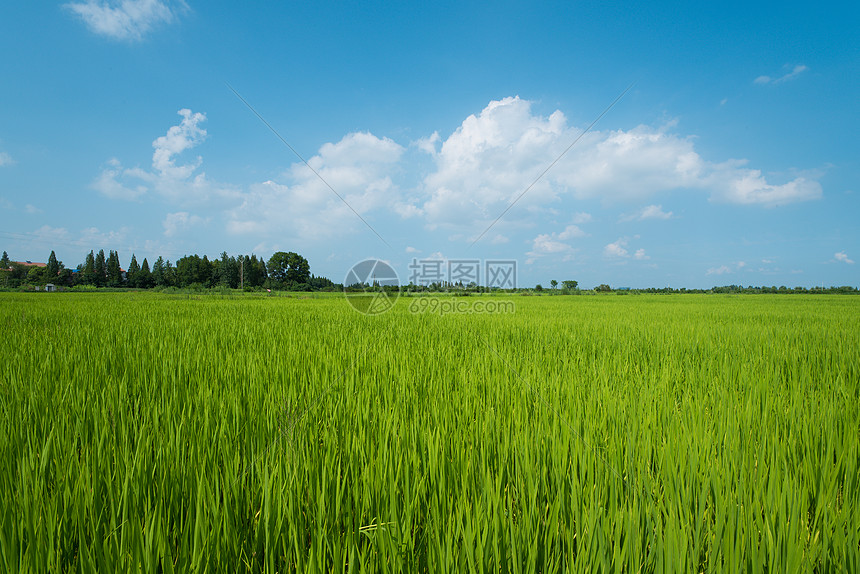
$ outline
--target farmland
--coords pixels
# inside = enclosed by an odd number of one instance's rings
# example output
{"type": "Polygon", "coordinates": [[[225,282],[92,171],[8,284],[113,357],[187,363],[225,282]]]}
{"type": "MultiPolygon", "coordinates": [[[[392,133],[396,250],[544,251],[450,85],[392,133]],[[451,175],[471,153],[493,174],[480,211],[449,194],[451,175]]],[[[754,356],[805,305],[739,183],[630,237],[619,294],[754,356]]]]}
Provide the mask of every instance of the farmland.
{"type": "Polygon", "coordinates": [[[515,313],[453,314],[409,313],[409,298],[401,298],[390,312],[372,317],[358,314],[340,298],[169,295],[149,293],[0,294],[0,568],[4,571],[359,571],[403,572],[492,571],[860,571],[860,299],[848,296],[633,295],[512,297],[515,313]]]}

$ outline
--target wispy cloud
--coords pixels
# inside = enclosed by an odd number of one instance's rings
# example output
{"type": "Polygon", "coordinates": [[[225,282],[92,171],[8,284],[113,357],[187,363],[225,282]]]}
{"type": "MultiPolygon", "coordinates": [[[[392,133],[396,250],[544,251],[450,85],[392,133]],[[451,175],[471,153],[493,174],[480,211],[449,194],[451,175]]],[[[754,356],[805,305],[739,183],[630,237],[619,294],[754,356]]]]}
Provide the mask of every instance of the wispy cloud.
{"type": "Polygon", "coordinates": [[[794,66],[790,71],[781,76],[774,78],[767,75],[761,75],[754,80],[754,83],[761,85],[770,84],[780,84],[795,79],[809,68],[805,65],[799,64],[794,66]]]}
{"type": "Polygon", "coordinates": [[[725,265],[721,265],[723,266],[713,268],[709,268],[706,273],[706,275],[721,275],[732,272],[732,269],[725,265]]]}
{"type": "Polygon", "coordinates": [[[661,205],[649,205],[633,213],[625,214],[620,217],[619,222],[627,222],[636,220],[643,221],[641,220],[653,219],[664,220],[673,218],[673,212],[664,212],[661,205]]]}
{"type": "Polygon", "coordinates": [[[709,268],[706,272],[706,275],[720,275],[733,273],[741,270],[748,266],[745,261],[739,261],[739,262],[731,264],[731,266],[727,265],[722,265],[718,267],[709,268]]]}
{"type": "Polygon", "coordinates": [[[842,251],[834,254],[834,258],[836,261],[843,262],[849,264],[854,264],[855,262],[847,256],[846,251],[842,251]]]}
{"type": "Polygon", "coordinates": [[[72,2],[64,5],[65,8],[81,18],[92,32],[117,40],[140,40],[157,25],[173,23],[181,13],[189,9],[184,1],[156,0],[88,0],[81,2],[72,2]]]}
{"type": "Polygon", "coordinates": [[[113,158],[108,161],[106,166],[96,180],[92,183],[91,187],[106,197],[113,199],[134,200],[145,194],[147,190],[146,186],[142,185],[129,186],[125,185],[118,180],[122,175],[124,171],[118,159],[113,158]]]}
{"type": "Polygon", "coordinates": [[[16,163],[12,157],[8,153],[4,152],[0,152],[0,167],[12,165],[16,163]]]}
{"type": "Polygon", "coordinates": [[[196,215],[190,214],[187,212],[176,212],[167,214],[163,222],[164,232],[165,236],[170,237],[188,229],[191,227],[204,222],[204,219],[196,215]]]}

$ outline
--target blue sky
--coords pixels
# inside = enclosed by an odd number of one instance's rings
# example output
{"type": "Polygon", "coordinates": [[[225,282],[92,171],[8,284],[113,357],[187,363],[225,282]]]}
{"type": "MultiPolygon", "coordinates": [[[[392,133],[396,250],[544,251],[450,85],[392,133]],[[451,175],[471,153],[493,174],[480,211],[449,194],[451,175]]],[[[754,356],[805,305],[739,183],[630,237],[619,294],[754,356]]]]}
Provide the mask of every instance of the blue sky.
{"type": "Polygon", "coordinates": [[[353,263],[369,257],[385,259],[407,280],[412,259],[516,259],[520,285],[575,279],[582,285],[705,287],[716,285],[860,285],[859,183],[860,9],[855,3],[668,3],[567,2],[561,3],[285,3],[145,0],[6,3],[0,11],[0,216],[0,246],[12,259],[45,261],[52,248],[67,267],[77,266],[91,249],[118,250],[124,266],[131,256],[176,259],[186,254],[299,252],[309,259],[312,272],[341,282],[353,263]],[[324,184],[238,99],[230,85],[322,176],[324,184]],[[581,140],[576,139],[631,83],[632,87],[581,140]]]}

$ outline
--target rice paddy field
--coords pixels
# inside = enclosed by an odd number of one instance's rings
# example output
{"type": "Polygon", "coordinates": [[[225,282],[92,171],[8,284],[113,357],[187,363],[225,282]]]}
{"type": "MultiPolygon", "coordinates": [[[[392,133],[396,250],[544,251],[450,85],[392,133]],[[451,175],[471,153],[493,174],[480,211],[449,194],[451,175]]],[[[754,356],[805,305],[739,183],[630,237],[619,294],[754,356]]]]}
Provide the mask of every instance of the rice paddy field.
{"type": "Polygon", "coordinates": [[[340,297],[185,296],[150,293],[0,293],[0,572],[454,572],[860,572],[860,298],[848,296],[631,295],[511,297],[514,313],[411,313],[409,297],[381,316],[361,316],[340,297]]]}

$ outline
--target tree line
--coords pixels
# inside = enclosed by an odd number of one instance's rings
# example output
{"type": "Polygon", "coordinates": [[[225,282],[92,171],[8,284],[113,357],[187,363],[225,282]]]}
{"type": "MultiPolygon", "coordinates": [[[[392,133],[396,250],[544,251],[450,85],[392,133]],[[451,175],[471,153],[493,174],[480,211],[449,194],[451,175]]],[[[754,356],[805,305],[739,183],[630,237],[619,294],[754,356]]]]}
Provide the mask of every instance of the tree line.
{"type": "Polygon", "coordinates": [[[106,256],[104,250],[91,251],[85,256],[85,261],[74,268],[67,268],[52,250],[46,265],[10,261],[6,251],[0,259],[0,286],[14,288],[27,285],[43,286],[49,283],[64,287],[81,286],[142,289],[171,287],[188,288],[270,289],[305,291],[324,290],[335,290],[341,287],[327,278],[311,275],[308,260],[295,252],[276,252],[267,260],[254,254],[234,256],[222,252],[219,258],[210,260],[207,255],[187,255],[173,262],[160,256],[151,264],[145,257],[140,263],[133,253],[127,269],[122,269],[118,252],[110,250],[106,256]]]}

